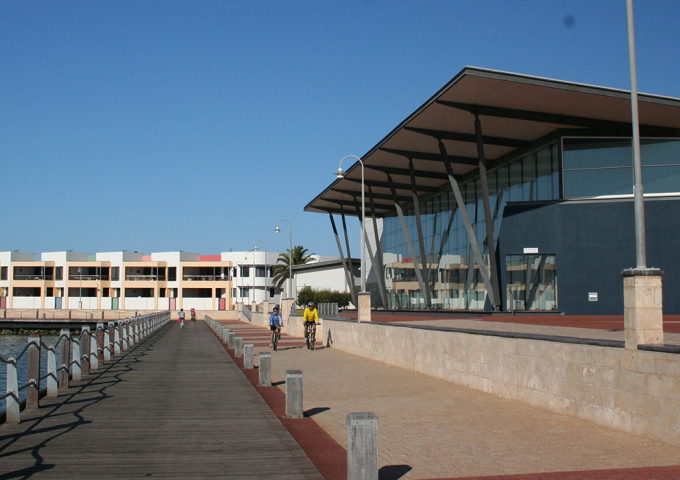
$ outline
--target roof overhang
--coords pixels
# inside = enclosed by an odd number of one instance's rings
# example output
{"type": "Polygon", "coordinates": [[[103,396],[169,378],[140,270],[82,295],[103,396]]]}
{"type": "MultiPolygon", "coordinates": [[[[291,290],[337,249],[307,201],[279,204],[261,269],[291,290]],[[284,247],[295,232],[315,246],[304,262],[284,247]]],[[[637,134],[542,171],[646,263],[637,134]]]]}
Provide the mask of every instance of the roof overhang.
{"type": "MultiPolygon", "coordinates": [[[[475,126],[475,114],[480,117],[487,168],[492,168],[508,158],[536,148],[557,134],[604,136],[631,136],[631,111],[629,91],[471,67],[466,67],[462,71],[362,157],[366,185],[367,213],[370,213],[369,186],[373,196],[376,216],[381,217],[394,210],[393,194],[388,181],[389,174],[399,202],[408,202],[416,194],[419,198],[447,187],[448,179],[438,142],[443,141],[456,177],[472,176],[478,169],[478,162],[475,126]],[[412,183],[411,168],[415,179],[412,183]]],[[[304,211],[329,213],[343,213],[354,216],[360,214],[361,190],[361,165],[357,162],[348,169],[344,178],[336,180],[306,206],[304,211]]],[[[653,137],[680,137],[680,99],[639,93],[640,136],[653,137]]]]}

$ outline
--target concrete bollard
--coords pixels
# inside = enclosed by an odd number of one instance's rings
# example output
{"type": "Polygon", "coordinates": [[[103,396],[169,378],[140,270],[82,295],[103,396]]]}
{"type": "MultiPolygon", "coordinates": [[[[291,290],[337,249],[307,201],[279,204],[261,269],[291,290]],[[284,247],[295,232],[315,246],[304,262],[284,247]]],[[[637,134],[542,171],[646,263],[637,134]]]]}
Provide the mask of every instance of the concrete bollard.
{"type": "Polygon", "coordinates": [[[85,375],[89,374],[90,370],[90,349],[91,345],[90,332],[90,326],[83,326],[82,329],[80,338],[81,344],[81,353],[82,357],[81,366],[81,373],[85,375]]]}
{"type": "Polygon", "coordinates": [[[235,333],[230,331],[228,334],[228,341],[227,341],[229,350],[230,349],[234,349],[234,345],[235,333]]]}
{"type": "Polygon", "coordinates": [[[20,410],[19,395],[18,380],[16,360],[11,356],[6,366],[6,393],[12,395],[7,397],[5,402],[6,406],[5,413],[5,423],[9,424],[20,423],[20,410]]]}
{"type": "Polygon", "coordinates": [[[120,356],[121,352],[121,337],[120,332],[121,328],[118,324],[114,329],[114,353],[116,356],[120,356]]]}
{"type": "Polygon", "coordinates": [[[230,332],[230,329],[225,327],[224,326],[222,333],[222,339],[224,343],[228,343],[228,336],[230,332]]]}
{"type": "Polygon", "coordinates": [[[81,348],[79,341],[72,341],[72,355],[73,363],[71,368],[72,376],[72,381],[81,381],[82,377],[81,372],[82,361],[81,348]]]}
{"type": "Polygon", "coordinates": [[[363,412],[359,413],[349,413],[346,418],[347,430],[347,480],[378,480],[378,418],[377,414],[368,412],[363,412]]]}
{"type": "Polygon", "coordinates": [[[110,325],[104,328],[104,348],[103,353],[104,361],[111,361],[111,343],[112,339],[111,332],[112,330],[110,325]]]}
{"type": "Polygon", "coordinates": [[[244,357],[244,368],[248,369],[252,369],[254,367],[253,362],[253,349],[254,345],[251,343],[247,343],[243,345],[244,357]]]}
{"type": "Polygon", "coordinates": [[[97,323],[96,332],[97,347],[96,351],[97,359],[99,364],[103,364],[104,360],[104,346],[105,340],[104,327],[104,323],[97,323]]]}
{"type": "Polygon", "coordinates": [[[70,334],[70,330],[66,329],[61,329],[60,334],[59,353],[60,359],[59,361],[60,365],[58,375],[58,386],[61,388],[69,388],[70,366],[71,355],[70,334]]]}
{"type": "Polygon", "coordinates": [[[299,370],[287,370],[285,374],[286,384],[286,409],[285,416],[288,418],[303,418],[303,373],[299,370]]]}
{"type": "Polygon", "coordinates": [[[27,379],[36,383],[34,385],[29,385],[26,390],[26,408],[31,409],[39,408],[40,375],[40,358],[41,348],[40,344],[41,340],[41,336],[30,336],[28,339],[28,343],[35,342],[37,346],[33,345],[28,348],[28,356],[27,379]]]}
{"type": "Polygon", "coordinates": [[[47,373],[48,375],[46,379],[47,397],[57,397],[58,395],[57,369],[56,364],[56,354],[53,347],[50,347],[47,352],[47,373]]]}
{"type": "Polygon", "coordinates": [[[234,339],[234,343],[235,357],[239,358],[244,356],[243,355],[243,346],[242,348],[243,342],[243,337],[235,337],[234,339]]]}
{"type": "Polygon", "coordinates": [[[97,334],[95,330],[95,333],[90,335],[90,371],[97,371],[98,369],[99,363],[97,351],[97,345],[98,343],[96,338],[97,334]]]}
{"type": "Polygon", "coordinates": [[[271,352],[259,352],[259,386],[271,386],[271,352]]]}

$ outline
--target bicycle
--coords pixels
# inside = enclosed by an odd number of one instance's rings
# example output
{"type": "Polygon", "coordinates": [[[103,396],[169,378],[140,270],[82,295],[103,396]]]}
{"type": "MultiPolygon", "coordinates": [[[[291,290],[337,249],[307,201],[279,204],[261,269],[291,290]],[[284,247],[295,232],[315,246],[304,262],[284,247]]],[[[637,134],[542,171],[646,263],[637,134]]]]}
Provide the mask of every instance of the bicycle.
{"type": "Polygon", "coordinates": [[[308,349],[314,350],[315,334],[315,330],[316,329],[312,328],[313,323],[309,321],[309,323],[305,325],[305,340],[308,349]]]}
{"type": "Polygon", "coordinates": [[[276,351],[277,349],[278,342],[280,337],[280,327],[274,331],[273,342],[272,341],[273,350],[276,351]]]}

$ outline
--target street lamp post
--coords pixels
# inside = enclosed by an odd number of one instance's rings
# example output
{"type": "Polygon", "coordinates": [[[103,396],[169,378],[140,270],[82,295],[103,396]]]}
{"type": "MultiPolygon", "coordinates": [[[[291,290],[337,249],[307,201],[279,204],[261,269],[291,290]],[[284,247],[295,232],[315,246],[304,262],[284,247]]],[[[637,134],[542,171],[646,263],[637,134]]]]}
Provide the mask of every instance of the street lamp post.
{"type": "Polygon", "coordinates": [[[284,221],[288,223],[290,228],[289,243],[290,244],[289,251],[289,279],[290,283],[289,290],[289,298],[293,299],[293,293],[292,291],[293,287],[292,264],[292,225],[290,221],[286,219],[281,219],[277,224],[275,229],[275,233],[280,233],[281,231],[279,227],[280,223],[284,221]]]}
{"type": "MultiPolygon", "coordinates": [[[[255,255],[253,251],[249,251],[245,253],[244,260],[247,260],[247,256],[248,254],[252,254],[252,263],[253,273],[255,270],[255,255]]],[[[253,299],[251,302],[251,307],[254,301],[254,290],[253,292],[253,299]]],[[[250,287],[249,289],[249,301],[250,299],[250,287]]],[[[253,282],[253,291],[254,289],[254,280],[253,282]]]]}
{"type": "Polygon", "coordinates": [[[264,275],[265,281],[264,279],[265,286],[264,284],[265,292],[265,301],[267,298],[268,287],[267,284],[267,273],[268,273],[267,269],[268,263],[267,265],[267,260],[268,250],[267,243],[263,241],[258,241],[255,246],[253,251],[257,252],[259,243],[263,243],[265,246],[265,250],[264,271],[264,275]]]}
{"type": "Polygon", "coordinates": [[[81,266],[78,267],[80,285],[79,290],[79,307],[82,311],[82,273],[81,266]]]}
{"type": "Polygon", "coordinates": [[[335,175],[340,179],[344,178],[345,174],[342,168],[342,164],[344,160],[351,157],[357,160],[361,166],[362,212],[361,229],[361,293],[366,293],[365,263],[365,237],[364,233],[365,223],[365,193],[364,170],[364,166],[363,162],[359,157],[352,155],[347,155],[340,161],[340,165],[335,175]]]}

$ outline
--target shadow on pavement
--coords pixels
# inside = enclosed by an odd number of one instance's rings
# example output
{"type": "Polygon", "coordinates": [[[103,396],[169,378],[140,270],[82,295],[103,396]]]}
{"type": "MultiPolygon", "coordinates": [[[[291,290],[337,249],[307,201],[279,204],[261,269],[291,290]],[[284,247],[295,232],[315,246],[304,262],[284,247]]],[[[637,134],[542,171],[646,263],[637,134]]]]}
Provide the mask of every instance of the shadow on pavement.
{"type": "Polygon", "coordinates": [[[398,480],[412,470],[412,467],[408,465],[386,465],[379,469],[379,480],[398,480]]]}

